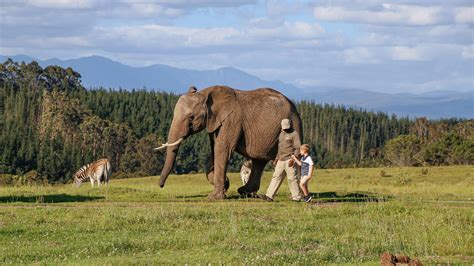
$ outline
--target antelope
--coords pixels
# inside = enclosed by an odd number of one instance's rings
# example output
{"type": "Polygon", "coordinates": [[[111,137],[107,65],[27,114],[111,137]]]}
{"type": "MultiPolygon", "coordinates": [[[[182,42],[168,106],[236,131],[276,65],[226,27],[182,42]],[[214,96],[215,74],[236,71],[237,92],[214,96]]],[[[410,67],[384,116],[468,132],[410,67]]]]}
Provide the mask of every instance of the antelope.
{"type": "Polygon", "coordinates": [[[111,168],[110,163],[108,159],[104,158],[105,159],[100,159],[92,163],[82,166],[73,176],[74,180],[74,184],[78,187],[85,181],[89,178],[91,183],[91,186],[94,187],[95,180],[100,188],[101,183],[101,179],[107,185],[109,181],[109,177],[111,176],[111,168]]]}

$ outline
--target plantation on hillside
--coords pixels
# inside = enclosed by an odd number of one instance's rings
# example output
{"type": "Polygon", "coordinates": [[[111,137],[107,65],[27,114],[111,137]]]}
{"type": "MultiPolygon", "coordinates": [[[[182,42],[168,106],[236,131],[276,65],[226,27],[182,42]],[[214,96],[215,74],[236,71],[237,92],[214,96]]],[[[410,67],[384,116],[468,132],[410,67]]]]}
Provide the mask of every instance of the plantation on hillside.
{"type": "MultiPolygon", "coordinates": [[[[159,174],[163,163],[163,155],[152,150],[165,140],[172,119],[173,109],[178,97],[169,93],[140,90],[129,91],[98,88],[87,90],[80,83],[80,74],[69,68],[65,69],[57,66],[42,68],[35,62],[28,64],[8,60],[0,65],[0,125],[2,129],[0,137],[0,173],[17,175],[3,175],[0,179],[1,183],[9,184],[17,182],[24,183],[53,182],[67,182],[74,171],[84,164],[103,157],[110,158],[116,177],[127,177],[159,174]]],[[[385,114],[329,105],[320,105],[304,101],[296,103],[303,122],[304,142],[309,143],[318,168],[331,168],[361,166],[373,166],[389,164],[412,165],[432,165],[469,164],[474,163],[474,121],[453,119],[436,121],[421,119],[414,121],[385,114]],[[406,144],[396,137],[409,134],[412,142],[406,144]],[[405,161],[392,156],[407,156],[412,156],[405,161]],[[389,140],[392,145],[384,147],[389,140]]],[[[204,131],[187,139],[181,147],[175,166],[176,173],[204,172],[209,158],[208,137],[204,131]]],[[[231,160],[230,171],[238,170],[243,159],[237,155],[231,160]]]]}

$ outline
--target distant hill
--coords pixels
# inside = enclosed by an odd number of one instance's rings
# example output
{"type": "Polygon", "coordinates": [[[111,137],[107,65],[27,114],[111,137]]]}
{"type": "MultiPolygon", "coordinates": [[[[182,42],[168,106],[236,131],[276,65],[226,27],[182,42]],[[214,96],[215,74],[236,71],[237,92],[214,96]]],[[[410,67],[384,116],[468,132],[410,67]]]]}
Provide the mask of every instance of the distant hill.
{"type": "Polygon", "coordinates": [[[99,56],[92,56],[66,60],[54,59],[40,60],[24,55],[0,56],[0,61],[4,61],[10,56],[15,61],[31,62],[35,60],[43,67],[50,65],[58,65],[64,67],[71,67],[82,75],[82,81],[85,87],[125,88],[123,89],[141,88],[182,93],[191,85],[201,88],[219,84],[226,85],[236,88],[247,90],[262,87],[269,87],[279,90],[290,98],[300,100],[304,99],[314,101],[318,103],[329,103],[364,108],[369,110],[386,112],[404,116],[426,116],[430,118],[440,118],[455,117],[474,118],[474,91],[466,92],[442,91],[436,91],[423,94],[396,94],[382,93],[350,88],[301,88],[279,81],[266,81],[236,68],[226,67],[213,70],[206,70],[202,71],[176,68],[165,65],[157,64],[144,67],[133,67],[99,56]]]}
{"type": "Polygon", "coordinates": [[[474,91],[466,92],[440,91],[436,91],[420,94],[415,94],[403,93],[395,94],[381,93],[357,89],[350,89],[336,88],[334,89],[322,89],[306,93],[304,97],[314,100],[319,103],[329,103],[360,107],[369,110],[390,113],[394,113],[400,116],[418,117],[425,116],[431,118],[447,118],[451,117],[474,118],[474,91]]]}
{"type": "MultiPolygon", "coordinates": [[[[121,88],[127,89],[138,88],[140,89],[145,87],[152,90],[171,91],[179,93],[185,92],[190,85],[201,88],[219,84],[225,85],[241,89],[248,90],[260,87],[268,87],[277,88],[287,95],[291,95],[299,89],[294,86],[278,81],[266,81],[235,68],[227,67],[211,70],[200,71],[196,70],[181,69],[159,64],[152,65],[144,67],[133,67],[99,56],[92,56],[75,59],[65,60],[56,59],[40,60],[28,56],[20,55],[10,57],[15,61],[22,62],[20,61],[30,62],[35,59],[42,67],[50,65],[58,65],[64,67],[71,67],[82,75],[82,82],[85,87],[90,87],[121,88]]],[[[4,56],[0,56],[0,61],[5,61],[8,57],[4,56]]]]}

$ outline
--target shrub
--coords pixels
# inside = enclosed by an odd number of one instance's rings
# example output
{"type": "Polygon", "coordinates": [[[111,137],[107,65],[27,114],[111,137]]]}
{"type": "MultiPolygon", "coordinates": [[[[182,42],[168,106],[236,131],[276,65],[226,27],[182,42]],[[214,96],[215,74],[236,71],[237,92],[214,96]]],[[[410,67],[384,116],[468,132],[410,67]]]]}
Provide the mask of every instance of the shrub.
{"type": "Polygon", "coordinates": [[[0,186],[6,186],[13,185],[14,183],[14,178],[15,176],[11,174],[0,174],[0,186]]]}
{"type": "Polygon", "coordinates": [[[128,178],[128,175],[126,173],[119,171],[114,173],[113,173],[111,177],[111,179],[123,179],[128,178]]]}
{"type": "Polygon", "coordinates": [[[142,171],[138,171],[138,172],[133,173],[129,176],[132,178],[141,177],[145,177],[150,175],[148,174],[147,173],[142,171]]]}
{"type": "Polygon", "coordinates": [[[36,170],[32,170],[26,173],[25,173],[22,184],[35,185],[44,185],[48,183],[48,180],[40,175],[38,173],[36,170]]]}
{"type": "Polygon", "coordinates": [[[23,175],[1,174],[0,175],[0,185],[9,186],[34,185],[44,185],[48,183],[48,180],[40,175],[38,173],[36,170],[31,170],[23,175]]]}
{"type": "Polygon", "coordinates": [[[122,179],[133,178],[149,176],[150,175],[142,171],[135,172],[131,173],[127,173],[119,171],[112,174],[111,179],[122,179]]]}
{"type": "Polygon", "coordinates": [[[402,173],[397,176],[396,185],[408,185],[411,181],[411,179],[407,173],[402,173]]]}
{"type": "Polygon", "coordinates": [[[416,164],[421,161],[421,144],[419,138],[413,135],[401,135],[397,137],[388,141],[384,149],[385,153],[385,158],[393,164],[399,166],[412,166],[416,164]]]}

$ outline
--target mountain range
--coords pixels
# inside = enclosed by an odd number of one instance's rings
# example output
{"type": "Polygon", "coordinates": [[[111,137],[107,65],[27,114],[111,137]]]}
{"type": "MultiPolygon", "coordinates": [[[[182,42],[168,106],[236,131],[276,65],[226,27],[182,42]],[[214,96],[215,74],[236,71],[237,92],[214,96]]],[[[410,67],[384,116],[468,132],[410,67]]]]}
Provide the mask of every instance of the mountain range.
{"type": "Polygon", "coordinates": [[[466,92],[450,91],[433,91],[421,94],[403,93],[383,93],[354,88],[330,88],[326,87],[302,88],[280,81],[267,81],[233,67],[225,67],[212,70],[196,70],[182,69],[160,64],[156,64],[144,67],[133,67],[99,56],[92,56],[66,60],[57,59],[39,60],[26,55],[6,56],[0,55],[0,61],[4,62],[8,57],[18,62],[27,62],[36,61],[43,67],[50,65],[58,65],[64,67],[71,67],[82,75],[82,84],[87,88],[94,87],[133,89],[145,88],[149,90],[156,90],[172,92],[179,94],[185,92],[190,85],[195,85],[198,89],[219,84],[225,85],[235,88],[246,90],[262,87],[270,87],[278,90],[294,100],[308,100],[320,103],[327,103],[361,108],[373,111],[379,111],[400,116],[418,117],[425,116],[431,118],[447,118],[451,117],[466,118],[474,119],[474,90],[466,92]]]}

